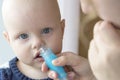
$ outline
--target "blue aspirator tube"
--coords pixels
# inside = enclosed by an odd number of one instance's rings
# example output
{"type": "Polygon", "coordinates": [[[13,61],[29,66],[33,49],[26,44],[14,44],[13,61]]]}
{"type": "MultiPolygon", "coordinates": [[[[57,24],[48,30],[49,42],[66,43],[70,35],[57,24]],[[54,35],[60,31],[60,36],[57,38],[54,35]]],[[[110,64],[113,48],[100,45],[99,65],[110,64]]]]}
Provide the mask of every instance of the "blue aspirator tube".
{"type": "Polygon", "coordinates": [[[43,47],[40,48],[40,57],[41,55],[44,59],[49,69],[53,70],[53,71],[57,72],[59,80],[67,80],[67,74],[62,66],[55,66],[52,64],[52,60],[56,59],[57,57],[50,48],[47,48],[43,46],[43,47]]]}

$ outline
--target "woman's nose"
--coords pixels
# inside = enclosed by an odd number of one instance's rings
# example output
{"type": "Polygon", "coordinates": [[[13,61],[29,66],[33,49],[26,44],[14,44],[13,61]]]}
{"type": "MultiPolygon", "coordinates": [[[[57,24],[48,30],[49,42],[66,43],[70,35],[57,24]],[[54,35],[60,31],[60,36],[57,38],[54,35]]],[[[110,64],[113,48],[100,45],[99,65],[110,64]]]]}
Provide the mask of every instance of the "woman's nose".
{"type": "Polygon", "coordinates": [[[44,40],[39,37],[34,37],[36,38],[32,39],[32,48],[35,49],[39,49],[41,45],[42,46],[44,44],[44,40]]]}

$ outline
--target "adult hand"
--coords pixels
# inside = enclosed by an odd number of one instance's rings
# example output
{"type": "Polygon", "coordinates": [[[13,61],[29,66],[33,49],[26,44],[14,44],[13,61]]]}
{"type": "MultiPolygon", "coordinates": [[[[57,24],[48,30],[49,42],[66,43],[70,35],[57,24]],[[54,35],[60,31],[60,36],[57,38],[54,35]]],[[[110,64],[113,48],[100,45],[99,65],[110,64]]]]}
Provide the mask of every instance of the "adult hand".
{"type": "Polygon", "coordinates": [[[102,21],[98,22],[95,26],[94,31],[94,37],[90,44],[89,53],[89,58],[90,64],[94,74],[98,80],[119,80],[120,78],[120,71],[119,66],[120,68],[120,61],[119,63],[120,59],[120,30],[115,28],[113,25],[106,21],[102,21]]]}
{"type": "MultiPolygon", "coordinates": [[[[73,71],[67,72],[68,76],[68,80],[94,80],[94,76],[93,75],[89,64],[87,59],[86,59],[75,54],[71,52],[66,52],[64,53],[63,53],[60,55],[59,56],[57,59],[53,60],[53,62],[52,63],[56,66],[63,66],[67,65],[67,66],[71,66],[72,70],[73,71]]],[[[48,76],[53,79],[57,80],[58,75],[57,74],[56,72],[49,70],[49,71],[47,69],[47,67],[44,63],[44,66],[42,70],[44,70],[42,71],[48,71],[48,72],[48,76]]],[[[69,70],[68,67],[65,69],[68,69],[67,71],[69,71],[69,70]]]]}

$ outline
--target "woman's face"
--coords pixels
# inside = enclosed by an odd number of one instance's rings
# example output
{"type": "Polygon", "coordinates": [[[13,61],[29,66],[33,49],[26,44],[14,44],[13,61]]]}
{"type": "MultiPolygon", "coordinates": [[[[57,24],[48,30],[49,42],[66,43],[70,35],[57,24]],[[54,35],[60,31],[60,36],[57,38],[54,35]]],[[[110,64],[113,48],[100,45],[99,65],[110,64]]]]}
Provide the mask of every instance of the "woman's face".
{"type": "MultiPolygon", "coordinates": [[[[97,13],[99,17],[103,19],[111,22],[115,25],[120,28],[120,0],[91,0],[91,3],[93,3],[89,5],[93,5],[93,6],[97,13]]],[[[86,4],[82,2],[86,2],[83,0],[81,0],[81,3],[84,4],[86,4]]],[[[90,0],[89,0],[85,1],[87,2],[87,1],[90,2],[90,0]]]]}

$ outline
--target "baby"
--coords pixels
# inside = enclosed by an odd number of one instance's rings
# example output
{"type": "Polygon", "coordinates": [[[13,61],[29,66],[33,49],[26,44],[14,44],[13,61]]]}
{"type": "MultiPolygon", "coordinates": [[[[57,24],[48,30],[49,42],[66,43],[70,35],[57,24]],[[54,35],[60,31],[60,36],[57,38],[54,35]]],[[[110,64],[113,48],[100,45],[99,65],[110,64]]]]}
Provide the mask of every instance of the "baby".
{"type": "Polygon", "coordinates": [[[91,80],[95,79],[90,68],[88,61],[84,58],[74,54],[71,52],[65,52],[62,54],[60,54],[62,49],[62,43],[64,31],[65,24],[65,20],[61,20],[60,13],[58,5],[57,0],[4,0],[2,11],[4,23],[6,31],[3,32],[5,38],[8,42],[12,48],[16,56],[16,57],[12,59],[9,63],[9,66],[6,68],[1,68],[0,71],[0,80],[33,80],[37,79],[44,80],[48,80],[57,79],[58,76],[56,72],[48,70],[48,68],[44,62],[44,59],[40,56],[39,55],[39,48],[44,45],[52,49],[55,54],[60,56],[55,61],[54,59],[53,64],[57,66],[63,66],[68,65],[72,67],[73,71],[69,72],[67,72],[68,74],[68,80],[91,80]],[[50,76],[51,78],[47,77],[50,76]]]}
{"type": "MultiPolygon", "coordinates": [[[[100,18],[104,20],[99,22],[95,25],[94,32],[94,37],[92,41],[91,42],[89,50],[89,58],[90,64],[92,68],[94,74],[98,80],[119,80],[120,78],[120,68],[119,70],[120,62],[120,44],[120,9],[120,0],[91,0],[91,3],[93,4],[89,4],[90,6],[93,5],[94,10],[95,10],[100,18]]],[[[90,2],[90,0],[81,0],[82,7],[83,11],[87,12],[87,8],[86,10],[84,6],[86,3],[86,2],[90,2]]]]}

